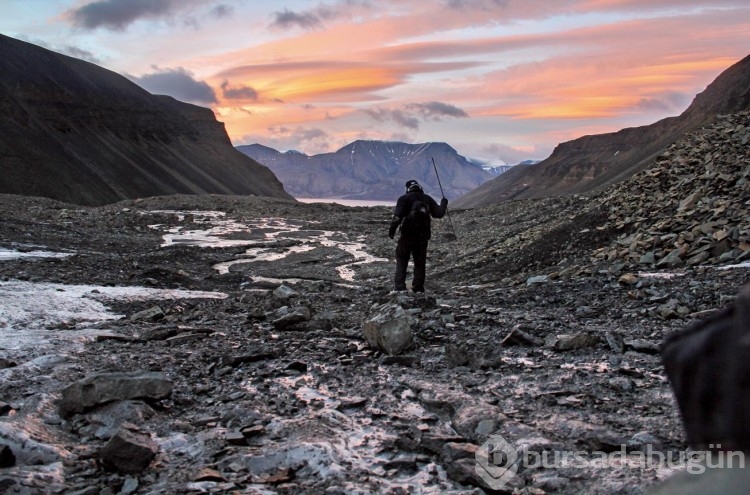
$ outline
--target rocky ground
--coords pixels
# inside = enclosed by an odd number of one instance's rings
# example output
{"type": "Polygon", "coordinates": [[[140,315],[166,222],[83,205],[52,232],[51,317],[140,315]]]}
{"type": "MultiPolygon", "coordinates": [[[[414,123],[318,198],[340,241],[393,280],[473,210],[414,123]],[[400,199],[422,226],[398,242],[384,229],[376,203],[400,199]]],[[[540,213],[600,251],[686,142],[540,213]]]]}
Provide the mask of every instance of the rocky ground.
{"type": "MultiPolygon", "coordinates": [[[[731,303],[748,279],[748,205],[716,200],[744,187],[748,171],[746,154],[734,175],[717,181],[692,181],[703,195],[686,203],[685,170],[672,180],[649,170],[620,189],[592,196],[514,202],[454,213],[434,223],[426,295],[391,292],[395,242],[386,237],[391,211],[385,207],[358,208],[228,196],[176,196],[127,201],[96,209],[35,198],[0,196],[0,296],[0,492],[100,494],[129,493],[402,493],[641,494],[686,466],[643,461],[645,455],[680,454],[687,448],[679,413],[660,360],[659,347],[665,337],[731,303]],[[364,329],[401,332],[403,349],[379,347],[365,338],[364,329]],[[637,207],[657,179],[663,208],[649,213],[637,207]]],[[[687,147],[668,151],[687,157],[687,147]]]]}

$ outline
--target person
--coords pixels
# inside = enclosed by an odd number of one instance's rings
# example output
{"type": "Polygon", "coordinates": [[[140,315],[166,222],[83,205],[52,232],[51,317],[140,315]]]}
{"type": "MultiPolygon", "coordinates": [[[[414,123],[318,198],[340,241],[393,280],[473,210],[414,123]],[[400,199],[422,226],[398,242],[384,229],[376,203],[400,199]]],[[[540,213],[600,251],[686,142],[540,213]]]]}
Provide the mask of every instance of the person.
{"type": "Polygon", "coordinates": [[[432,197],[424,193],[423,189],[417,180],[410,180],[405,183],[406,193],[398,198],[393,217],[389,230],[389,237],[393,239],[400,224],[401,225],[400,234],[396,249],[396,269],[394,281],[396,291],[406,291],[406,273],[409,260],[413,257],[414,269],[412,284],[412,290],[416,293],[424,292],[424,287],[426,275],[426,264],[428,243],[431,236],[431,218],[440,218],[444,216],[447,210],[448,201],[444,196],[439,205],[432,197]],[[422,227],[412,227],[411,217],[414,206],[426,206],[427,213],[422,227]]]}

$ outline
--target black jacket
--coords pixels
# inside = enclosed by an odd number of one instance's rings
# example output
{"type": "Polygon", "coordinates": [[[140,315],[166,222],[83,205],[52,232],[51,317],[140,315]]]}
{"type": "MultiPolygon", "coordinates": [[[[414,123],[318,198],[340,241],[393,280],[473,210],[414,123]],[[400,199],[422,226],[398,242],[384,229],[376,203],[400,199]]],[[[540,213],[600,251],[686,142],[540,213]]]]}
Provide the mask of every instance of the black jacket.
{"type": "MultiPolygon", "coordinates": [[[[431,217],[440,218],[446,214],[448,201],[446,198],[442,198],[440,205],[430,196],[422,192],[414,191],[405,194],[399,197],[394,212],[394,216],[389,229],[389,237],[393,238],[398,227],[406,216],[411,211],[414,201],[421,201],[429,206],[431,217]]],[[[431,236],[431,227],[427,230],[426,237],[421,238],[405,239],[416,242],[422,241],[425,242],[429,240],[431,236]]],[[[400,235],[405,236],[403,232],[400,235]]]]}

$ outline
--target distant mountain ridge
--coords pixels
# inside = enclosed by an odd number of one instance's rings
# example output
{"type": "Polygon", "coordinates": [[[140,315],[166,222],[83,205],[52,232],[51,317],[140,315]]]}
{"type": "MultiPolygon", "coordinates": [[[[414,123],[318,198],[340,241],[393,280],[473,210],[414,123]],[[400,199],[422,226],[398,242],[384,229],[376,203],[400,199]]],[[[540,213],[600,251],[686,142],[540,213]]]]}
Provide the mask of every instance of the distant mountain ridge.
{"type": "Polygon", "coordinates": [[[588,192],[602,189],[626,179],[652,164],[656,156],[687,133],[695,130],[715,120],[717,115],[735,113],[750,109],[750,55],[731,66],[718,76],[704,91],[697,95],[689,107],[680,116],[665,118],[651,125],[623,129],[617,132],[583,137],[559,144],[548,158],[534,165],[517,167],[482,185],[454,202],[454,207],[467,208],[493,204],[512,199],[535,198],[588,192]]]}
{"type": "Polygon", "coordinates": [[[297,198],[335,198],[373,200],[396,200],[404,191],[404,183],[410,179],[417,179],[429,195],[440,196],[440,189],[433,165],[433,159],[438,171],[446,197],[453,199],[467,193],[494,177],[479,165],[472,163],[447,144],[437,142],[414,144],[398,142],[357,140],[334,152],[309,156],[296,151],[283,152],[258,144],[236,146],[238,150],[270,168],[282,182],[286,190],[297,198]]]}
{"type": "Polygon", "coordinates": [[[101,205],[131,198],[176,194],[222,194],[253,195],[292,199],[270,170],[234,149],[222,123],[217,121],[211,110],[177,101],[170,97],[152,95],[124,77],[101,67],[18,40],[0,34],[0,193],[43,196],[67,202],[86,205],[101,205]]]}

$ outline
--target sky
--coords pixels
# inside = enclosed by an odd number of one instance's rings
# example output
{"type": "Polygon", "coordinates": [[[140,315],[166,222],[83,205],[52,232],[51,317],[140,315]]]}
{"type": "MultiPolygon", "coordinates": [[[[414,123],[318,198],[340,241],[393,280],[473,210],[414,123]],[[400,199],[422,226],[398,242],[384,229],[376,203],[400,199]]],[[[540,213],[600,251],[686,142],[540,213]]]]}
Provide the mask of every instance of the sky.
{"type": "Polygon", "coordinates": [[[0,33],[91,62],[125,76],[149,91],[210,108],[225,125],[234,146],[257,143],[283,151],[293,149],[310,155],[334,151],[357,139],[397,141],[411,143],[446,142],[466,157],[510,163],[547,157],[557,144],[586,135],[612,132],[680,114],[721,72],[750,53],[750,2],[744,0],[233,0],[0,0],[0,33]]]}

